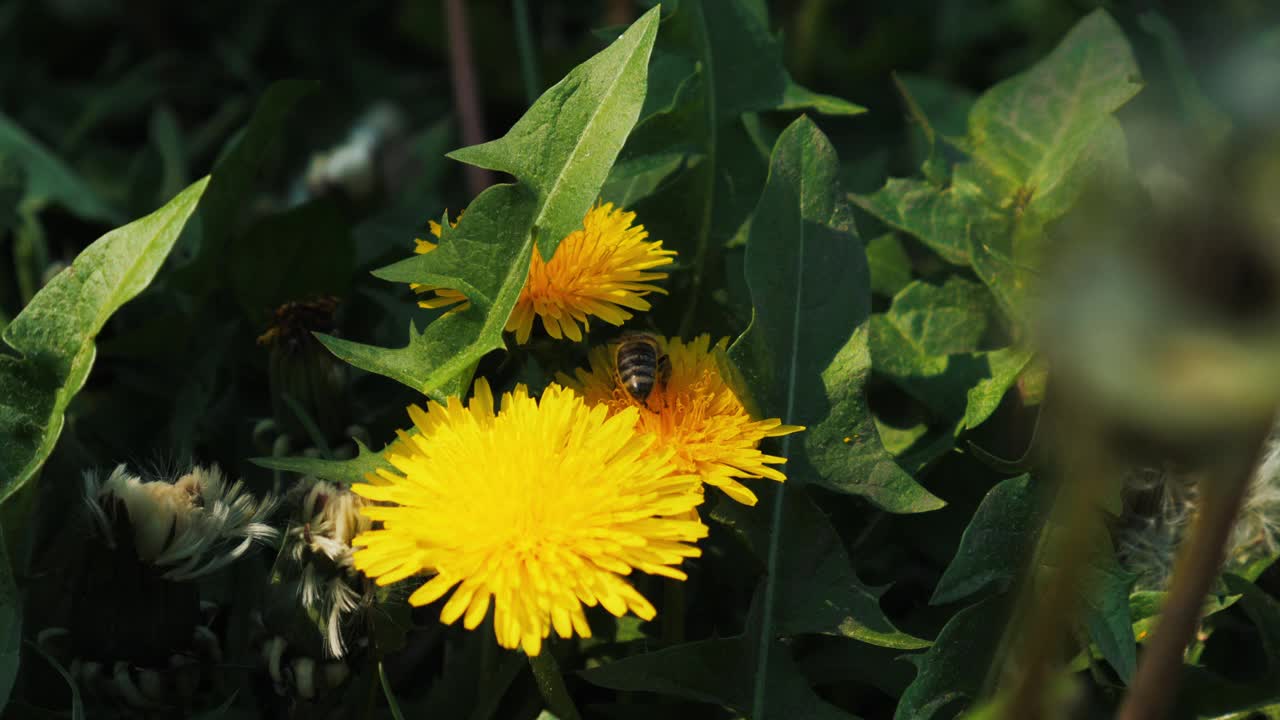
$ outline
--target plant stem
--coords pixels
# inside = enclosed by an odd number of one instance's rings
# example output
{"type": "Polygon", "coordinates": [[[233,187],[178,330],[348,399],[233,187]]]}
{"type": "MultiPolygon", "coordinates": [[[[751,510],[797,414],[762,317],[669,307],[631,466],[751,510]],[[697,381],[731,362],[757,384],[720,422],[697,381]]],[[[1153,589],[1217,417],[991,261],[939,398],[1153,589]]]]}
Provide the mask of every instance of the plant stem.
{"type": "Polygon", "coordinates": [[[1201,497],[1200,508],[1193,523],[1191,536],[1179,552],[1166,601],[1118,715],[1118,720],[1154,720],[1166,716],[1183,663],[1183,655],[1201,620],[1204,600],[1221,568],[1235,520],[1245,500],[1256,465],[1272,425],[1270,420],[1249,431],[1236,452],[1225,452],[1216,472],[1199,483],[1201,497]]]}
{"type": "Polygon", "coordinates": [[[1080,598],[1090,548],[1094,547],[1093,535],[1098,527],[1096,519],[1098,501],[1116,475],[1111,457],[1089,425],[1072,426],[1070,454],[1064,455],[1072,460],[1062,478],[1060,493],[1044,526],[1022,583],[1017,606],[1001,641],[987,684],[988,691],[1000,683],[999,673],[1014,669],[1009,703],[1003,717],[1031,720],[1042,716],[1048,686],[1055,664],[1061,661],[1063,643],[1067,636],[1080,598]],[[1036,584],[1036,572],[1049,552],[1056,553],[1052,560],[1057,569],[1046,586],[1036,584]],[[1051,540],[1056,527],[1061,536],[1051,540]]]}
{"type": "MultiPolygon", "coordinates": [[[[466,11],[462,0],[445,0],[445,11],[450,47],[450,67],[454,97],[460,124],[463,143],[468,146],[484,142],[483,115],[479,100],[479,87],[475,69],[466,11]]],[[[477,195],[492,183],[491,172],[468,164],[464,171],[470,195],[477,195]]]]}
{"type": "Polygon", "coordinates": [[[558,720],[580,720],[580,716],[567,690],[557,664],[549,649],[544,646],[539,654],[527,657],[540,693],[551,711],[557,716],[558,720]]]}
{"type": "Polygon", "coordinates": [[[521,72],[528,104],[532,105],[539,95],[541,90],[541,80],[534,45],[527,0],[513,0],[513,11],[518,53],[520,58],[521,72]]]}

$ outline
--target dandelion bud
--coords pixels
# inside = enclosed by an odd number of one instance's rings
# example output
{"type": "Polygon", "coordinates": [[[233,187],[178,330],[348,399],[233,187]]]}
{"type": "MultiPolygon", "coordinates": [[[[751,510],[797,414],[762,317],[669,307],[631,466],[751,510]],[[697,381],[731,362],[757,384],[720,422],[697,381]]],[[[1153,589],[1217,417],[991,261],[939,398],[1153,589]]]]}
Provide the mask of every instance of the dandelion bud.
{"type": "Polygon", "coordinates": [[[314,336],[312,332],[334,333],[336,329],[335,314],[338,303],[337,297],[325,297],[303,302],[290,302],[276,309],[271,327],[258,338],[258,343],[269,349],[269,376],[273,413],[281,431],[298,439],[309,439],[311,435],[300,417],[300,411],[307,416],[326,439],[337,439],[347,422],[346,393],[346,366],[331,354],[314,336]]]}

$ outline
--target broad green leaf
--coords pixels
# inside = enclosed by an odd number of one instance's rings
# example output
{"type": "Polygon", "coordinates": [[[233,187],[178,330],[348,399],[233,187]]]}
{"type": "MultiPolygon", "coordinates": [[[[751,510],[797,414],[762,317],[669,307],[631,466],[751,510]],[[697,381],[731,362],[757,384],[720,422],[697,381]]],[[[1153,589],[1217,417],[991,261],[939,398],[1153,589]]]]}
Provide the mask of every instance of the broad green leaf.
{"type": "MultiPolygon", "coordinates": [[[[1147,590],[1140,590],[1131,593],[1129,600],[1130,616],[1133,622],[1134,636],[1139,643],[1145,641],[1153,630],[1168,592],[1147,590]]],[[[1208,617],[1232,606],[1242,597],[1238,594],[1221,596],[1211,595],[1206,598],[1201,617],[1208,617]]]]}
{"type": "Polygon", "coordinates": [[[945,626],[932,646],[926,653],[908,658],[917,668],[917,676],[901,697],[894,716],[895,720],[930,720],[957,701],[974,700],[984,683],[1007,619],[1007,608],[1003,597],[996,596],[965,608],[955,614],[945,626]]]}
{"type": "MultiPolygon", "coordinates": [[[[1003,594],[1030,569],[1037,586],[1057,570],[1043,559],[1057,557],[1053,544],[1059,536],[1055,527],[1047,525],[1047,506],[1028,474],[999,482],[983,499],[963,534],[956,554],[941,578],[930,601],[934,604],[950,603],[980,594],[1003,594]],[[1030,565],[1035,554],[1036,565],[1030,565]]],[[[1084,627],[1105,658],[1127,682],[1136,667],[1136,650],[1129,604],[1135,577],[1120,566],[1105,527],[1099,521],[1093,532],[1094,547],[1088,549],[1086,576],[1079,585],[1080,616],[1084,627]]]]}
{"type": "Polygon", "coordinates": [[[907,341],[923,355],[945,355],[977,351],[990,322],[991,298],[982,286],[959,277],[950,277],[940,286],[921,281],[911,283],[895,296],[892,307],[887,317],[900,331],[907,341]]]}
{"type": "Polygon", "coordinates": [[[970,264],[970,250],[973,240],[992,219],[982,207],[959,196],[954,188],[940,189],[925,181],[905,178],[889,178],[883,187],[870,195],[856,195],[850,196],[860,207],[891,227],[914,236],[949,263],[962,266],[970,264]]]}
{"type": "Polygon", "coordinates": [[[496,185],[476,197],[456,227],[447,233],[437,250],[396,263],[375,273],[378,277],[395,282],[422,282],[463,289],[471,304],[467,310],[445,314],[419,333],[411,322],[409,343],[403,348],[381,348],[331,336],[317,336],[336,356],[359,368],[391,378],[438,400],[465,393],[476,365],[487,352],[505,347],[501,333],[524,285],[532,252],[532,223],[538,206],[535,196],[521,185],[496,185]]]}
{"type": "MultiPolygon", "coordinates": [[[[743,680],[754,673],[755,648],[744,636],[687,643],[628,658],[579,672],[591,684],[623,691],[651,692],[724,706],[740,713],[749,713],[752,708],[751,685],[743,680]]],[[[771,665],[766,685],[770,702],[763,712],[750,715],[754,720],[780,720],[796,718],[819,720],[849,720],[851,716],[819,699],[780,643],[775,643],[774,650],[779,659],[771,665]]]]}
{"type": "Polygon", "coordinates": [[[1141,89],[1139,70],[1123,32],[1105,11],[1097,10],[1080,21],[1051,53],[1026,72],[1002,82],[981,95],[970,114],[968,142],[975,160],[992,178],[984,194],[1003,204],[1019,193],[1029,193],[1025,206],[1040,209],[1043,215],[1056,218],[1074,201],[1060,191],[1076,164],[1114,113],[1141,89]]]}
{"type": "Polygon", "coordinates": [[[1069,211],[1093,176],[1119,169],[1125,162],[1124,137],[1112,114],[1140,90],[1138,69],[1122,31],[1104,11],[1098,10],[1081,20],[1052,53],[1030,69],[995,86],[979,98],[969,114],[968,133],[961,143],[970,159],[954,167],[950,184],[942,189],[922,180],[891,179],[878,192],[855,198],[859,205],[888,225],[916,236],[951,264],[971,265],[1011,318],[1022,322],[1029,290],[1034,285],[1047,224],[1069,211]]]}
{"type": "Polygon", "coordinates": [[[839,534],[802,487],[788,491],[782,513],[781,525],[769,526],[778,494],[766,494],[758,506],[750,508],[726,499],[721,500],[713,512],[713,518],[734,530],[758,558],[767,563],[771,540],[777,543],[778,553],[774,572],[777,576],[774,605],[775,621],[772,631],[779,635],[820,634],[847,637],[877,646],[909,650],[927,647],[929,643],[898,630],[879,607],[879,599],[886,589],[867,587],[857,578],[839,534]]]}
{"type": "Polygon", "coordinates": [[[980,592],[999,593],[1007,591],[1026,566],[1029,552],[1033,552],[1044,518],[1044,507],[1028,474],[1001,481],[990,490],[979,505],[962,536],[956,554],[936,586],[930,604],[943,604],[962,600],[980,592]]]}
{"type": "Polygon", "coordinates": [[[729,118],[747,112],[773,109],[792,110],[812,109],[825,114],[853,115],[864,112],[863,108],[839,98],[812,92],[798,85],[792,80],[782,64],[782,50],[777,36],[768,28],[768,13],[764,0],[740,0],[734,3],[715,0],[682,0],[677,12],[698,13],[693,22],[702,21],[709,43],[703,58],[703,68],[713,89],[716,112],[729,118]]]}
{"type": "Polygon", "coordinates": [[[1081,614],[1088,635],[1102,655],[1126,684],[1131,680],[1137,664],[1136,640],[1129,600],[1137,577],[1123,568],[1116,557],[1113,547],[1107,541],[1106,546],[1092,557],[1084,584],[1089,590],[1084,593],[1081,614]]]}
{"type": "Polygon", "coordinates": [[[544,93],[503,138],[449,153],[452,159],[513,175],[536,193],[538,206],[533,226],[538,248],[543,258],[551,258],[560,241],[582,224],[638,116],[644,101],[649,59],[658,27],[660,9],[655,7],[639,19],[613,44],[569,73],[565,78],[544,93]]]}
{"type": "Polygon", "coordinates": [[[970,91],[932,77],[907,73],[894,73],[894,79],[903,97],[914,128],[909,138],[914,154],[926,177],[932,182],[945,183],[947,172],[946,157],[955,153],[949,146],[952,139],[963,138],[966,133],[968,115],[976,98],[970,91]]]}
{"type": "Polygon", "coordinates": [[[730,350],[731,357],[744,374],[764,416],[809,428],[803,435],[783,437],[781,454],[788,458],[788,477],[820,484],[843,493],[859,495],[891,512],[918,512],[941,507],[941,503],[902,471],[883,447],[865,401],[864,386],[869,367],[863,326],[869,312],[870,290],[864,250],[855,233],[834,181],[839,163],[829,142],[809,119],[802,117],[785,130],[774,150],[769,177],[753,219],[746,251],[746,274],[755,314],[751,325],[730,350]]]}
{"type": "Polygon", "coordinates": [[[385,450],[377,452],[371,451],[358,440],[354,440],[358,450],[357,457],[345,460],[332,460],[304,457],[258,457],[249,459],[253,464],[270,469],[291,472],[349,485],[367,482],[366,476],[373,474],[379,469],[391,470],[392,466],[383,458],[385,450]]]}
{"type": "Polygon", "coordinates": [[[979,286],[954,276],[939,287],[920,280],[909,285],[898,294],[888,312],[871,317],[869,337],[874,369],[891,378],[903,389],[935,413],[955,433],[978,425],[989,417],[1032,357],[1031,351],[1012,347],[994,351],[978,351],[989,324],[990,295],[979,286]]]}
{"type": "Polygon", "coordinates": [[[897,649],[880,647],[844,638],[830,638],[796,658],[804,673],[816,686],[827,685],[834,687],[847,687],[852,682],[866,683],[875,687],[891,698],[899,697],[911,683],[916,671],[908,660],[911,656],[897,649]]]}
{"type": "Polygon", "coordinates": [[[882,295],[892,297],[910,283],[912,278],[911,260],[901,242],[895,234],[887,233],[870,240],[867,244],[866,252],[873,291],[882,295]]]}
{"type": "Polygon", "coordinates": [[[120,213],[105,202],[89,185],[39,142],[4,114],[0,112],[0,157],[12,158],[22,169],[26,179],[23,206],[29,209],[37,209],[48,203],[56,203],[65,207],[83,219],[105,223],[115,223],[121,221],[120,213]]]}
{"type": "Polygon", "coordinates": [[[690,300],[672,311],[679,313],[677,334],[687,335],[728,325],[724,315],[705,299],[705,285],[720,264],[720,254],[748,217],[763,183],[766,158],[753,150],[742,123],[744,113],[808,108],[825,113],[848,115],[864,112],[860,107],[837,98],[812,93],[796,85],[784,68],[777,36],[769,30],[766,7],[763,1],[681,0],[663,21],[654,52],[662,67],[653,71],[650,90],[663,98],[633,135],[624,151],[630,162],[649,152],[668,152],[674,136],[691,145],[698,159],[633,208],[654,237],[664,239],[689,270],[671,277],[671,293],[688,296],[690,300]],[[677,97],[679,102],[664,102],[667,97],[677,97]],[[693,74],[676,80],[682,72],[693,74]]]}
{"type": "Polygon", "coordinates": [[[144,290],[160,268],[210,182],[206,178],[196,182],[156,212],[104,235],[83,251],[70,266],[49,282],[5,329],[2,338],[17,355],[0,355],[0,499],[8,498],[35,475],[51,451],[61,431],[67,405],[85,383],[96,354],[95,338],[113,312],[144,290]]]}
{"type": "MultiPolygon", "coordinates": [[[[842,492],[861,495],[893,512],[921,511],[942,505],[896,466],[882,446],[863,398],[862,375],[839,359],[854,347],[871,302],[865,255],[840,197],[836,178],[839,163],[828,140],[807,117],[800,118],[782,132],[771,157],[769,176],[753,219],[746,248],[745,270],[755,312],[751,325],[730,349],[730,356],[742,372],[763,415],[810,428],[801,439],[792,434],[781,438],[779,455],[788,459],[787,471],[792,481],[817,482],[842,492]],[[860,422],[870,436],[832,448],[831,432],[846,433],[860,422]],[[873,463],[882,474],[850,474],[850,466],[863,468],[873,463]]],[[[763,683],[768,676],[774,639],[782,541],[789,482],[777,488],[772,510],[763,594],[764,600],[753,715],[761,716],[768,700],[763,683]]]]}

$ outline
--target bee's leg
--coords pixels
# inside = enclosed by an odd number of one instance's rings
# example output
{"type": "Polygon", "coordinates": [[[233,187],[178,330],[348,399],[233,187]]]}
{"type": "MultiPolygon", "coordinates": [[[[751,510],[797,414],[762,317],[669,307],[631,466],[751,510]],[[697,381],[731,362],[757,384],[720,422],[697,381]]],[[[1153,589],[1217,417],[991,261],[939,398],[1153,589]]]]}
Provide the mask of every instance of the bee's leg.
{"type": "Polygon", "coordinates": [[[671,375],[672,369],[670,359],[668,355],[664,354],[657,359],[657,378],[658,382],[665,389],[671,375]]]}

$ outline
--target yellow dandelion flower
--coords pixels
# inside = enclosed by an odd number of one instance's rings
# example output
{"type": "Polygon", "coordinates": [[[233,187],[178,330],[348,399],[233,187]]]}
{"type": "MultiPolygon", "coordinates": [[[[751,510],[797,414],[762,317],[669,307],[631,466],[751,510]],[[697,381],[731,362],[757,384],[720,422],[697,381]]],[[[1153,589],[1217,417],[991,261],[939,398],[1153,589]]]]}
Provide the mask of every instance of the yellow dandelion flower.
{"type": "MultiPolygon", "coordinates": [[[[464,311],[471,306],[466,298],[460,291],[450,288],[445,288],[419,283],[410,283],[410,287],[417,295],[431,295],[418,301],[420,307],[431,309],[440,308],[450,308],[449,312],[459,312],[464,311]]],[[[426,254],[435,250],[439,245],[429,240],[421,239],[415,239],[415,254],[426,254]]],[[[442,226],[432,219],[429,223],[429,229],[431,233],[437,240],[441,238],[442,232],[442,226]]],[[[456,227],[456,220],[450,224],[456,227]]]]}
{"type": "Polygon", "coordinates": [[[535,246],[526,284],[505,329],[515,332],[517,343],[525,343],[530,336],[535,316],[539,317],[548,334],[555,338],[567,337],[577,342],[583,338],[580,328],[589,329],[589,317],[594,316],[618,327],[633,316],[628,310],[647,311],[652,306],[643,297],[652,292],[666,293],[652,281],[666,279],[667,273],[651,272],[655,268],[672,263],[675,252],[663,249],[661,242],[646,241],[648,234],[642,225],[632,225],[636,214],[615,208],[610,202],[591,209],[584,218],[583,227],[564,238],[549,262],[544,261],[535,246]]]}
{"type": "Polygon", "coordinates": [[[447,403],[408,408],[418,433],[400,433],[400,441],[387,455],[397,472],[378,470],[386,484],[353,486],[354,491],[369,499],[394,505],[367,506],[361,511],[382,525],[355,538],[355,566],[383,586],[425,571],[436,575],[411,594],[409,603],[425,606],[453,590],[439,617],[447,625],[462,617],[465,628],[475,629],[494,605],[494,626],[498,644],[536,655],[553,628],[560,637],[591,636],[583,608],[599,604],[617,617],[629,611],[644,619],[654,618],[655,608],[623,577],[636,570],[682,580],[687,576],[675,566],[701,552],[693,543],[707,534],[706,526],[689,514],[701,500],[696,477],[676,473],[672,451],[654,451],[652,438],[635,433],[636,411],[608,415],[605,407],[589,407],[575,393],[553,384],[535,401],[522,386],[503,396],[498,413],[488,384],[481,379],[468,406],[453,397],[447,403]]]}
{"type": "Polygon", "coordinates": [[[766,478],[781,482],[786,476],[772,465],[785,462],[785,458],[765,454],[757,448],[763,438],[791,434],[805,428],[781,424],[779,419],[753,420],[720,371],[728,341],[724,339],[712,346],[708,335],[702,335],[688,343],[676,338],[663,342],[671,367],[667,383],[657,383],[644,404],[638,403],[619,383],[611,346],[594,347],[589,358],[590,370],[577,369],[573,379],[561,374],[558,380],[580,392],[588,404],[605,404],[613,415],[629,414],[633,407],[639,413],[637,430],[657,437],[656,450],[674,451],[678,471],[697,474],[704,483],[721,488],[730,498],[747,505],[756,505],[757,495],[736,480],[740,478],[766,478]]]}

